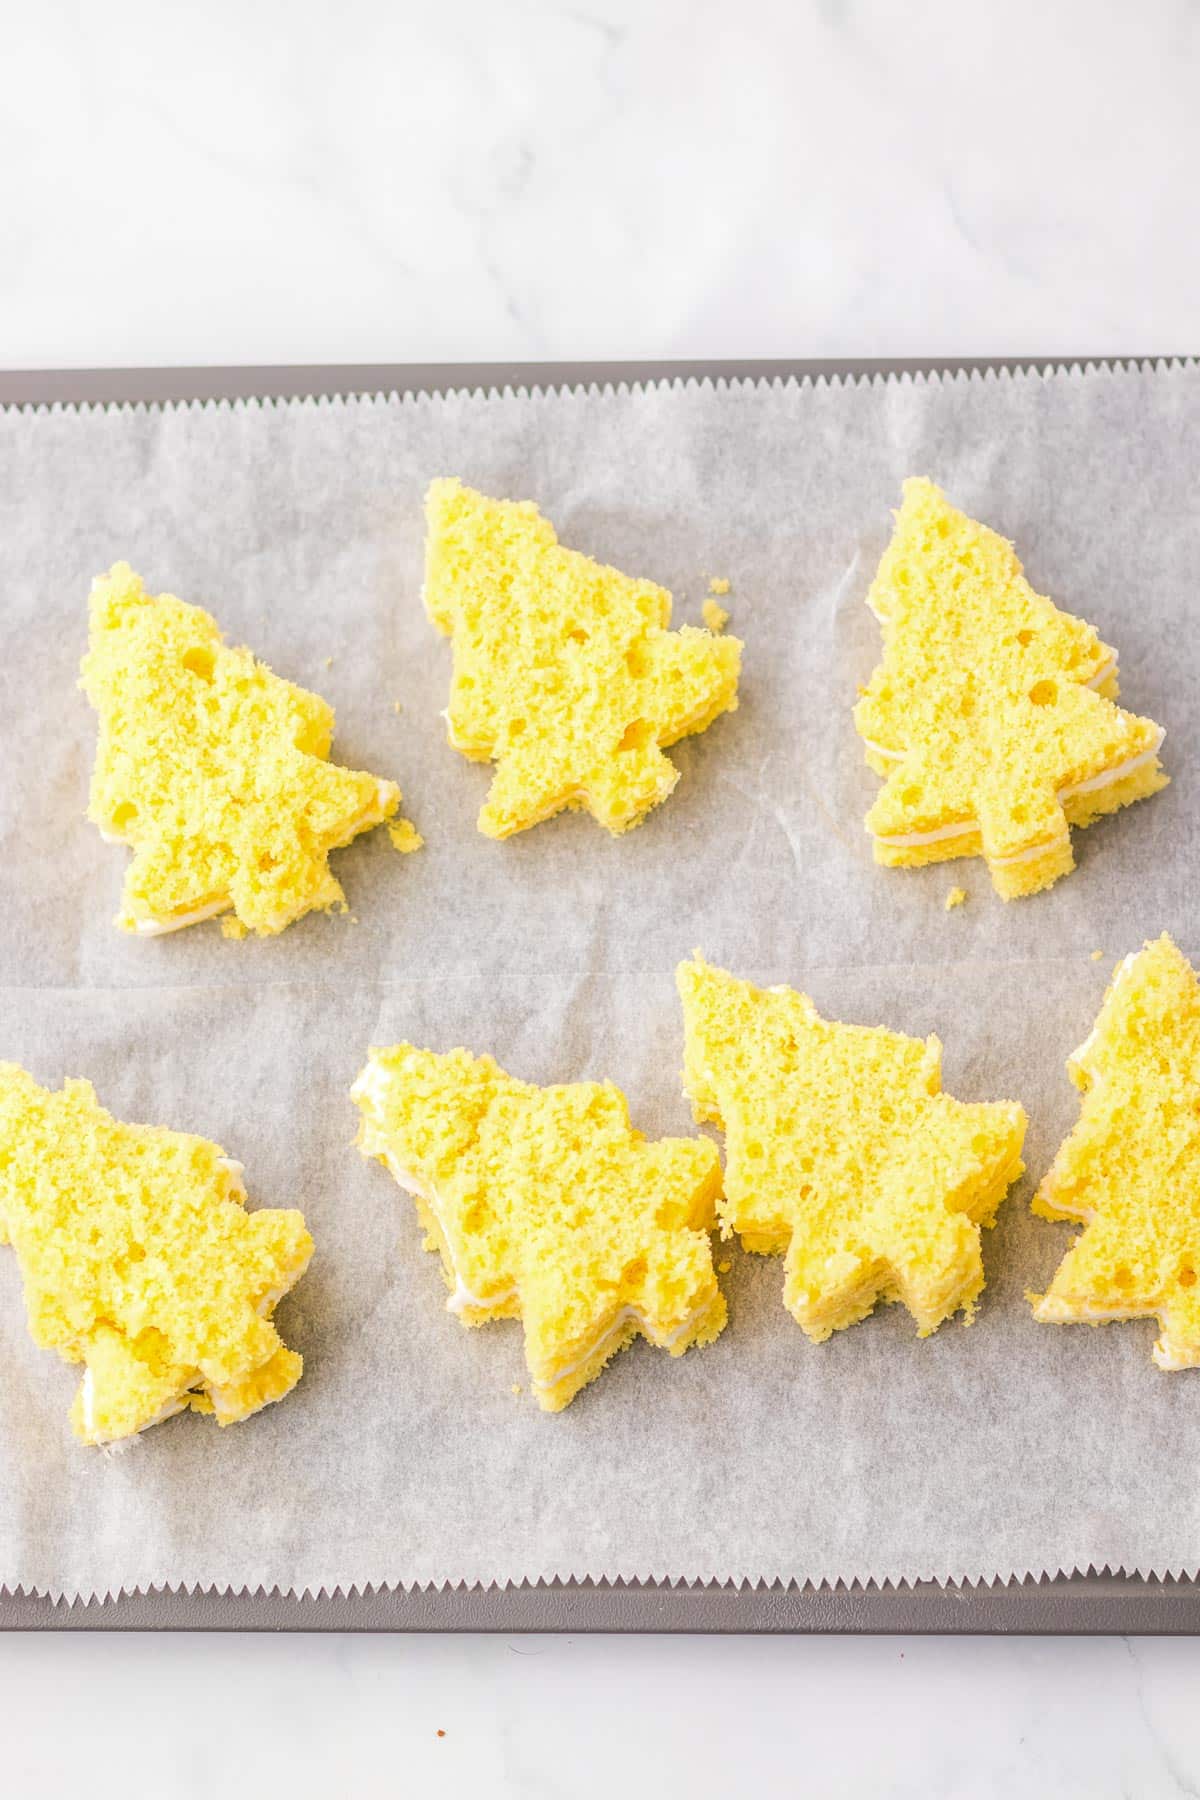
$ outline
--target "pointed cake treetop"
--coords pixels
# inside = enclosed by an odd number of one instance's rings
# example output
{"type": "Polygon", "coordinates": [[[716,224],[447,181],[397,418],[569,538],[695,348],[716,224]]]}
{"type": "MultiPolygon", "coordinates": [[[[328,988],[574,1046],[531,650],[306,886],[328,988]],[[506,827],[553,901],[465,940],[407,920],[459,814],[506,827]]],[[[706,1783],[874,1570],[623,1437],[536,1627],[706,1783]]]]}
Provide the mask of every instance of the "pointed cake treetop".
{"type": "Polygon", "coordinates": [[[468,1325],[510,1316],[523,1320],[527,1361],[538,1400],[545,1410],[559,1410],[637,1333],[674,1354],[716,1336],[726,1319],[707,1236],[721,1179],[715,1147],[705,1139],[646,1140],[630,1123],[626,1100],[612,1084],[580,1083],[538,1087],[510,1077],[492,1060],[460,1049],[441,1055],[404,1044],[373,1052],[352,1093],[363,1119],[359,1142],[364,1155],[380,1158],[416,1200],[430,1248],[440,1251],[451,1295],[448,1304],[468,1325]]]}
{"type": "Polygon", "coordinates": [[[334,714],[324,700],[274,675],[246,649],[229,649],[211,615],[170,595],[151,597],[128,565],[118,564],[92,587],[89,638],[81,683],[100,718],[99,737],[88,815],[106,837],[132,846],[119,924],[125,930],[154,936],[232,910],[231,933],[274,934],[309,911],[344,903],[342,889],[328,867],[329,853],[395,813],[401,796],[395,784],[329,763],[334,714]]]}
{"type": "Polygon", "coordinates": [[[87,1367],[70,1419],[84,1442],[101,1443],[127,1437],[187,1406],[214,1413],[220,1424],[234,1423],[287,1393],[301,1376],[302,1359],[284,1346],[270,1318],[275,1304],[303,1274],[314,1247],[299,1211],[246,1209],[239,1165],[203,1138],[153,1127],[121,1123],[101,1107],[89,1082],[69,1079],[60,1092],[45,1091],[18,1065],[0,1062],[0,1241],[12,1241],[23,1277],[30,1332],[37,1343],[87,1367]]]}
{"type": "Polygon", "coordinates": [[[1161,1369],[1200,1365],[1200,987],[1187,960],[1166,934],[1120,964],[1089,1037],[1068,1063],[1069,1073],[1084,1095],[1078,1122],[1061,1146],[1033,1201],[1034,1210],[1046,1218],[1083,1220],[1086,1226],[1062,1261],[1045,1296],[1031,1296],[1038,1320],[1057,1323],[1157,1317],[1162,1332],[1152,1355],[1161,1369]]]}
{"type": "Polygon", "coordinates": [[[648,581],[634,580],[558,544],[552,525],[529,503],[495,501],[446,478],[429,488],[425,603],[431,620],[453,640],[454,666],[447,720],[450,743],[469,757],[497,763],[491,789],[478,819],[481,832],[502,839],[567,809],[584,809],[614,834],[632,827],[671,792],[679,773],[662,751],[686,735],[703,731],[723,712],[735,710],[741,646],[738,640],[690,627],[670,632],[671,595],[648,581]]]}
{"type": "Polygon", "coordinates": [[[1017,1103],[964,1104],[940,1092],[941,1046],[935,1037],[920,1041],[880,1027],[859,1027],[824,1020],[806,996],[785,986],[763,991],[697,958],[678,969],[686,1042],[684,1082],[698,1120],[714,1122],[727,1138],[722,1219],[753,1252],[786,1255],[784,1303],[814,1343],[866,1316],[880,1298],[904,1302],[924,1336],[961,1307],[970,1312],[984,1284],[979,1225],[991,1223],[1010,1183],[1020,1174],[1025,1115],[1017,1103]]]}
{"type": "Polygon", "coordinates": [[[1011,544],[949,505],[931,481],[911,479],[904,483],[903,505],[867,600],[883,626],[884,655],[855,709],[856,726],[867,745],[867,760],[886,783],[866,818],[879,862],[912,865],[963,855],[984,855],[997,891],[1007,898],[1044,888],[1073,866],[1069,826],[1083,824],[1166,785],[1157,757],[1163,734],[1157,725],[1117,707],[1116,655],[1085,622],[1060,611],[1028,585],[1011,544]]]}

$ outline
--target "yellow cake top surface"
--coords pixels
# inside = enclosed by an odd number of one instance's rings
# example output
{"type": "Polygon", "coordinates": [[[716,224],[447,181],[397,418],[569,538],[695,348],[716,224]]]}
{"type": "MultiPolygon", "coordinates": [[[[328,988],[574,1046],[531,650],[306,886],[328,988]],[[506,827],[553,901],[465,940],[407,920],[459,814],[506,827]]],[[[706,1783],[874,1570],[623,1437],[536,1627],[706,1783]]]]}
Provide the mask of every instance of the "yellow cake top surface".
{"type": "Polygon", "coordinates": [[[272,934],[309,911],[343,902],[342,889],[328,867],[329,852],[395,813],[401,796],[395,784],[328,763],[335,717],[325,700],[276,676],[247,650],[227,647],[211,615],[170,595],[151,597],[127,564],[118,564],[91,589],[89,646],[81,683],[99,716],[99,740],[87,814],[107,837],[129,844],[135,854],[126,875],[120,926],[150,935],[233,909],[233,930],[272,934]]]}
{"type": "Polygon", "coordinates": [[[699,1121],[711,1121],[726,1134],[723,1219],[753,1249],[786,1253],[785,1301],[804,1327],[817,1339],[868,1311],[878,1295],[894,1290],[931,1329],[937,1298],[980,1286],[978,1218],[987,1218],[1018,1174],[1026,1116],[1016,1102],[965,1104],[941,1092],[941,1046],[936,1036],[920,1041],[887,1029],[826,1021],[805,995],[785,986],[762,990],[697,957],[677,973],[685,1024],[685,1087],[699,1121]]]}
{"type": "Polygon", "coordinates": [[[1163,734],[1155,723],[1117,707],[1116,655],[1086,622],[1060,610],[1029,586],[1011,543],[951,506],[932,481],[907,479],[894,531],[867,597],[882,623],[885,653],[855,709],[855,725],[886,771],[885,784],[866,817],[873,836],[892,845],[957,826],[978,828],[985,857],[1001,860],[1069,835],[1062,802],[1072,793],[1141,761],[1153,763],[1163,734]]]}
{"type": "Polygon", "coordinates": [[[1084,1096],[1077,1124],[1064,1141],[1034,1200],[1035,1210],[1047,1217],[1081,1219],[1086,1226],[1060,1264],[1047,1294],[1037,1301],[1038,1316],[1050,1322],[1157,1316],[1163,1331],[1154,1358],[1166,1369],[1200,1364],[1200,989],[1191,966],[1167,934],[1120,963],[1089,1037],[1067,1065],[1084,1096]]]}
{"type": "Polygon", "coordinates": [[[649,581],[631,579],[559,544],[552,526],[530,502],[494,501],[449,478],[433,481],[427,497],[426,607],[432,621],[453,640],[453,672],[447,720],[450,742],[467,756],[497,764],[478,825],[489,837],[506,837],[568,808],[583,808],[614,834],[635,825],[670,792],[679,776],[663,749],[736,708],[741,643],[697,628],[670,631],[671,596],[649,581]]]}
{"type": "Polygon", "coordinates": [[[373,1051],[353,1091],[364,1118],[359,1147],[384,1161],[401,1184],[417,1196],[453,1292],[449,1305],[465,1317],[514,1315],[523,1319],[528,1362],[535,1379],[549,1379],[578,1348],[592,1344],[614,1319],[630,1310],[664,1338],[719,1302],[708,1234],[721,1175],[715,1147],[703,1138],[648,1140],[631,1126],[626,1099],[612,1083],[585,1082],[539,1087],[511,1077],[489,1056],[476,1057],[463,1048],[440,1054],[403,1044],[373,1051]]]}
{"type": "Polygon", "coordinates": [[[85,1441],[103,1442],[130,1435],[185,1403],[214,1412],[222,1424],[240,1418],[296,1384],[302,1361],[284,1347],[270,1316],[276,1302],[302,1276],[313,1246],[298,1210],[246,1210],[239,1166],[213,1142],[167,1129],[119,1122],[102,1107],[87,1080],[67,1080],[60,1092],[47,1091],[15,1063],[0,1067],[0,1241],[12,1241],[22,1273],[29,1326],[35,1342],[87,1367],[71,1421],[85,1441]]]}

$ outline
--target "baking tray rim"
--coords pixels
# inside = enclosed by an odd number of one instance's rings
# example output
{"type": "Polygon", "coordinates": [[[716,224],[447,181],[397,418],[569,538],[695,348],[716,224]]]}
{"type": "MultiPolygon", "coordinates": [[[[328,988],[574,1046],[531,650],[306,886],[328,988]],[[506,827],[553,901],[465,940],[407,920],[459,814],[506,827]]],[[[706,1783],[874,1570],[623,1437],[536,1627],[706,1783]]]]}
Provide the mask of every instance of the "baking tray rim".
{"type": "MultiPolygon", "coordinates": [[[[1090,1570],[1084,1573],[982,1582],[819,1583],[567,1581],[380,1587],[305,1594],[165,1587],[72,1601],[0,1587],[0,1630],[543,1632],[1094,1634],[1189,1634],[1200,1631],[1200,1581],[1090,1570]]],[[[1193,353],[1154,355],[880,359],[786,359],[241,365],[0,371],[0,407],[91,406],[305,398],[622,386],[667,381],[828,381],[900,376],[929,378],[1065,370],[1123,370],[1194,363],[1193,353]]]]}

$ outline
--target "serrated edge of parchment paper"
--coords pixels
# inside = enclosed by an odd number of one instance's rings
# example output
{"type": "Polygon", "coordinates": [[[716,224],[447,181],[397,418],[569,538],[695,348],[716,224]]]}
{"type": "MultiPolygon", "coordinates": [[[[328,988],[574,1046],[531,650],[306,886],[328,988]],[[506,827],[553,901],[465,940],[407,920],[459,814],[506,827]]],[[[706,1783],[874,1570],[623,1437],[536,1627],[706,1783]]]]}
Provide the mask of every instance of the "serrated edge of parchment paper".
{"type": "MultiPolygon", "coordinates": [[[[1153,357],[1011,358],[966,368],[965,360],[947,359],[913,369],[856,372],[849,367],[816,374],[704,374],[702,360],[695,365],[701,372],[634,378],[455,384],[362,389],[304,390],[282,394],[248,394],[234,398],[175,398],[147,400],[13,401],[0,404],[0,415],[131,414],[265,410],[301,407],[311,409],[388,405],[433,406],[469,399],[476,401],[619,398],[662,390],[833,390],[896,386],[985,385],[993,383],[1046,383],[1182,373],[1200,368],[1200,355],[1184,354],[1153,357]]],[[[169,378],[173,371],[168,368],[113,371],[114,376],[154,374],[169,378]]],[[[204,373],[238,375],[237,365],[213,365],[204,373]]],[[[330,374],[353,375],[354,365],[330,365],[330,374]]],[[[69,381],[72,370],[31,372],[69,381]]],[[[245,372],[250,381],[258,371],[249,366],[245,372]]]]}
{"type": "Polygon", "coordinates": [[[0,1610],[5,1600],[38,1599],[69,1612],[141,1597],[222,1598],[315,1603],[399,1594],[416,1595],[533,1593],[561,1591],[563,1586],[586,1586],[601,1591],[645,1591],[649,1596],[664,1589],[741,1596],[777,1593],[910,1594],[923,1585],[966,1597],[1047,1586],[1060,1578],[1112,1578],[1188,1584],[1198,1579],[1200,1564],[1155,1559],[1135,1566],[1092,1562],[1061,1567],[1038,1564],[1001,1574],[966,1571],[940,1575],[925,1572],[896,1575],[886,1572],[863,1578],[827,1575],[798,1578],[784,1574],[744,1577],[683,1575],[672,1571],[605,1572],[599,1575],[553,1573],[509,1578],[446,1576],[399,1581],[365,1578],[298,1586],[185,1579],[171,1582],[149,1580],[125,1586],[71,1590],[51,1584],[0,1583],[0,1610]]]}

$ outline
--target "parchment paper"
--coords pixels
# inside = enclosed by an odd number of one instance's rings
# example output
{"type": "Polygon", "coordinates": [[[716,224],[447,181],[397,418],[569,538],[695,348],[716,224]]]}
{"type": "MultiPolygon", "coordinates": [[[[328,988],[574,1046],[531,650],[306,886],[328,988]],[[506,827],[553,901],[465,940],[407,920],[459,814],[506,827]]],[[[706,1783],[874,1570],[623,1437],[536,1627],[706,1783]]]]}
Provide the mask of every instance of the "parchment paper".
{"type": "Polygon", "coordinates": [[[278,1313],[284,1335],[307,1359],[300,1389],[251,1423],[223,1432],[193,1416],[156,1428],[120,1457],[78,1448],[65,1421],[77,1374],[27,1340],[16,1260],[0,1249],[0,1582],[86,1596],[159,1582],[280,1588],[566,1576],[729,1578],[976,1577],[1088,1567],[1191,1572],[1200,1560],[1200,1376],[1164,1376],[1150,1364],[1153,1324],[1061,1329],[1034,1325],[1022,1291],[1045,1284],[1072,1232],[1031,1218],[1027,1196],[1078,1109],[1063,1060],[1089,1029],[1113,960],[1165,927],[1194,955],[1196,710],[1200,370],[1169,368],[817,385],[677,385],[634,391],[7,413],[0,417],[1,1052],[49,1082],[84,1073],[116,1114],[204,1132],[244,1161],[252,1203],[302,1206],[319,1247],[309,1273],[278,1313]],[[672,969],[693,948],[753,979],[804,986],[828,1015],[943,1037],[946,1087],[961,1098],[1021,1098],[1031,1115],[1025,1178],[984,1243],[988,1285],[978,1322],[920,1343],[897,1307],[813,1349],[781,1307],[782,1264],[726,1248],[731,1324],[716,1346],[676,1361],[637,1345],[559,1417],[540,1415],[528,1394],[518,1326],[461,1329],[400,1190],[354,1151],[348,1088],[370,1042],[466,1043],[533,1081],[613,1077],[648,1133],[691,1131],[672,969]],[[976,862],[910,872],[875,869],[861,820],[878,783],[865,767],[848,710],[880,647],[863,599],[905,474],[921,471],[1016,542],[1033,582],[1120,647],[1123,700],[1166,725],[1167,792],[1075,837],[1079,870],[1050,893],[1004,906],[976,862]],[[124,555],[149,583],[212,608],[228,634],[336,704],[338,759],[398,779],[429,847],[402,860],[378,831],[336,858],[356,918],[312,918],[271,942],[226,943],[213,925],[142,943],[112,928],[125,858],[82,820],[95,723],[75,685],[90,577],[124,555]],[[616,842],[576,815],[497,846],[473,826],[488,777],[443,742],[450,653],[421,614],[422,492],[438,472],[541,503],[566,542],[674,589],[677,623],[697,617],[710,574],[731,579],[733,627],[746,640],[742,710],[674,751],[683,780],[645,827],[616,842]],[[971,897],[950,915],[941,903],[956,881],[971,897]]]}

